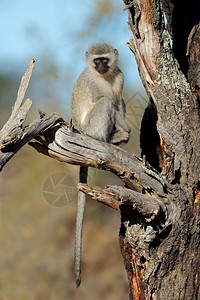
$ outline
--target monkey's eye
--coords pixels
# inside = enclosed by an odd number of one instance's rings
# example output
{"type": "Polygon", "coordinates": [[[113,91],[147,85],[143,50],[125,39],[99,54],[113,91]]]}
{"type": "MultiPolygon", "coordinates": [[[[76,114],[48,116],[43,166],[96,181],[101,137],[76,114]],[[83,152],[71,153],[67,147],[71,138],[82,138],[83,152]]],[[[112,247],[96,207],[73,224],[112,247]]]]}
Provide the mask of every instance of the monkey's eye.
{"type": "Polygon", "coordinates": [[[98,59],[94,59],[94,63],[96,64],[100,62],[100,60],[98,59]]]}
{"type": "Polygon", "coordinates": [[[105,63],[108,63],[109,59],[108,58],[104,58],[101,60],[105,63]]]}
{"type": "Polygon", "coordinates": [[[94,59],[94,63],[97,64],[104,62],[102,63],[107,64],[109,60],[108,58],[99,57],[99,58],[94,59]]]}

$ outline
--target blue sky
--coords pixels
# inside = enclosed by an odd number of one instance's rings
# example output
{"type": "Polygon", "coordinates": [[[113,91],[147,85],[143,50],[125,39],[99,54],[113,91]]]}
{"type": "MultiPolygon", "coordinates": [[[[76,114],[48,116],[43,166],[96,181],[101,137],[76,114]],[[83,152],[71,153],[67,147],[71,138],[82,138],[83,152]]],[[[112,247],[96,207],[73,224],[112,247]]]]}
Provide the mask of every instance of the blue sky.
{"type": "Polygon", "coordinates": [[[70,97],[74,83],[78,76],[85,66],[85,52],[90,44],[96,42],[105,41],[110,42],[119,50],[121,67],[125,75],[125,86],[132,90],[139,90],[142,86],[138,74],[134,56],[125,44],[130,39],[131,35],[127,23],[127,12],[122,11],[124,5],[122,0],[113,0],[115,7],[111,15],[105,13],[104,17],[98,19],[98,14],[94,13],[97,9],[97,2],[92,2],[89,0],[76,0],[76,2],[65,0],[0,0],[0,36],[1,40],[0,55],[0,72],[17,72],[20,77],[27,66],[30,57],[34,57],[36,61],[34,69],[34,74],[54,69],[57,77],[54,91],[57,89],[55,97],[61,99],[61,101],[66,101],[66,96],[70,102],[70,97]]]}
{"type": "Polygon", "coordinates": [[[6,1],[4,0],[0,2],[0,16],[1,24],[0,31],[1,39],[3,39],[3,43],[1,45],[0,55],[1,59],[6,57],[9,59],[22,59],[30,53],[31,49],[31,37],[28,38],[28,32],[25,31],[34,26],[37,27],[40,32],[42,38],[46,39],[53,47],[58,42],[60,29],[59,28],[65,20],[65,16],[64,11],[68,11],[68,15],[71,15],[70,6],[66,4],[68,3],[63,1],[58,5],[56,5],[56,1],[49,0],[47,1],[40,1],[36,0],[32,1],[18,0],[6,1]]]}
{"type": "Polygon", "coordinates": [[[71,1],[39,0],[11,0],[0,0],[0,21],[1,19],[0,34],[1,38],[0,61],[22,61],[29,59],[30,56],[40,56],[40,53],[48,46],[50,52],[55,52],[61,60],[63,55],[62,51],[65,47],[63,39],[64,31],[62,28],[66,28],[68,22],[74,27],[73,16],[75,14],[73,5],[71,5],[71,1]]]}

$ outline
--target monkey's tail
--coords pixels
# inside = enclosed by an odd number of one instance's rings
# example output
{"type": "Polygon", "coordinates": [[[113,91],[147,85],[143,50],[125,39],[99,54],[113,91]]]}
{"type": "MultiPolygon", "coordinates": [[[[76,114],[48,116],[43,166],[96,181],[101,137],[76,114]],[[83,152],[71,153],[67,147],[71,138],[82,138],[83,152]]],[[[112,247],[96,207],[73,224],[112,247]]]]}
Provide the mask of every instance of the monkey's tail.
{"type": "MultiPolygon", "coordinates": [[[[76,238],[75,243],[74,262],[74,269],[75,275],[76,285],[78,288],[81,282],[81,263],[82,243],[82,237],[83,221],[86,198],[86,195],[81,191],[79,191],[78,194],[77,208],[76,227],[76,238]]],[[[79,178],[79,182],[82,183],[87,183],[87,181],[88,167],[85,167],[81,166],[80,169],[79,178]]]]}

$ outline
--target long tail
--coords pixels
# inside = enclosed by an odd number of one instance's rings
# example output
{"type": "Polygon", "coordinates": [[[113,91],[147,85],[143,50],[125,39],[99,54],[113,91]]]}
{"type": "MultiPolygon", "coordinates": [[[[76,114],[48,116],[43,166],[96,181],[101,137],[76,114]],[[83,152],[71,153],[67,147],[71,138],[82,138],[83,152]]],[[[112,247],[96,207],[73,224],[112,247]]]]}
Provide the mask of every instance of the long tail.
{"type": "MultiPolygon", "coordinates": [[[[78,194],[77,210],[76,225],[76,239],[75,243],[74,262],[74,269],[75,275],[76,285],[78,288],[81,282],[81,263],[82,237],[83,221],[86,198],[86,195],[81,191],[79,191],[78,194]]],[[[80,170],[80,177],[79,179],[80,183],[87,183],[87,181],[88,167],[82,167],[81,165],[80,170]]]]}

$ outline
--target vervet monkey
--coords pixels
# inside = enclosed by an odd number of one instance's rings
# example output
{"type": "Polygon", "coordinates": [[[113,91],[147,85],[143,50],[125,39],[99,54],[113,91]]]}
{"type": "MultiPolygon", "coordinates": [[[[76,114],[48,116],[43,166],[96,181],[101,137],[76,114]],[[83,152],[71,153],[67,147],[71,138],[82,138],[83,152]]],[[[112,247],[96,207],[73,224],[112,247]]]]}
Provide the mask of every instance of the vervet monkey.
{"type": "MultiPolygon", "coordinates": [[[[80,132],[94,138],[105,142],[109,142],[117,145],[128,142],[129,138],[130,130],[129,126],[125,123],[125,114],[126,112],[125,103],[122,97],[122,92],[124,80],[124,76],[118,65],[118,51],[109,44],[105,43],[99,43],[97,44],[93,44],[86,53],[87,66],[81,74],[75,84],[72,95],[71,107],[72,111],[72,125],[80,132]]],[[[75,277],[77,287],[81,284],[81,258],[82,236],[83,219],[86,196],[83,192],[79,191],[78,196],[76,227],[75,259],[74,263],[75,269],[75,277]]],[[[80,182],[87,183],[87,167],[80,167],[80,182]]]]}

